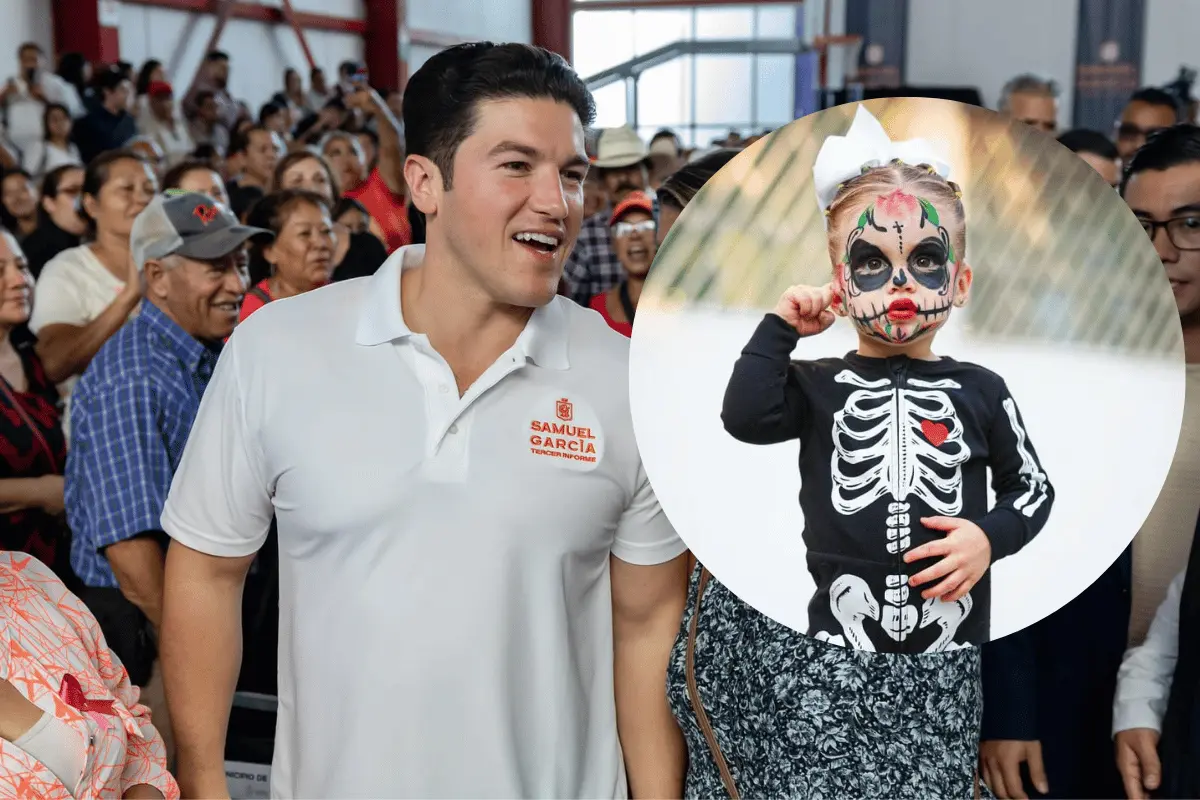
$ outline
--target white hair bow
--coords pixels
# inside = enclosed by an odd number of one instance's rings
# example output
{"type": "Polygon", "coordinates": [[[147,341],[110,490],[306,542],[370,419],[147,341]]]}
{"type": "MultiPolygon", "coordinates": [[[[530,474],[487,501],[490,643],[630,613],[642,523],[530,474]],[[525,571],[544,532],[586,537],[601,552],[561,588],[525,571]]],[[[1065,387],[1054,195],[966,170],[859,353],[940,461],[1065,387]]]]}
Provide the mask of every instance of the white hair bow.
{"type": "Polygon", "coordinates": [[[822,214],[834,199],[841,184],[861,174],[865,168],[883,166],[896,159],[910,165],[929,164],[939,176],[949,180],[950,166],[943,155],[941,148],[929,140],[915,139],[897,142],[892,141],[879,121],[863,106],[859,104],[852,124],[845,135],[827,137],[820,148],[813,167],[813,175],[819,207],[822,214]]]}

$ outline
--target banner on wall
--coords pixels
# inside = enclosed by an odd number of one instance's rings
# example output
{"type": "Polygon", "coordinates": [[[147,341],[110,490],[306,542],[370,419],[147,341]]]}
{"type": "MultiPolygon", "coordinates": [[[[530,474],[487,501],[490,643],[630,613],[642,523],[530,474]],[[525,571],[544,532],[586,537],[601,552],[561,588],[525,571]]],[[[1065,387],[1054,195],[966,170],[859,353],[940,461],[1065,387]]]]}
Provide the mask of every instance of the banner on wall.
{"type": "Polygon", "coordinates": [[[846,34],[862,36],[863,42],[858,61],[858,81],[865,89],[898,87],[904,83],[904,70],[909,0],[894,0],[882,3],[870,0],[846,0],[846,34]]]}
{"type": "Polygon", "coordinates": [[[1140,85],[1145,15],[1145,0],[1080,0],[1079,5],[1073,117],[1073,126],[1093,129],[1110,134],[1129,97],[1140,85]]]}

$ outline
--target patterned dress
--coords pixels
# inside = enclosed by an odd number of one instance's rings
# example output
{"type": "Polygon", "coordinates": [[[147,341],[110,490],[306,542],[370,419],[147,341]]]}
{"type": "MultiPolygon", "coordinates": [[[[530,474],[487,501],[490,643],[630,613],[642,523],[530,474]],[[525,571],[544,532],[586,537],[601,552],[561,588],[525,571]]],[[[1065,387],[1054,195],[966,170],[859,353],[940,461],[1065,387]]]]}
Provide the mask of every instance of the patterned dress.
{"type": "Polygon", "coordinates": [[[745,604],[697,564],[690,581],[689,602],[668,667],[668,696],[687,742],[689,761],[684,797],[691,798],[738,797],[745,798],[974,798],[982,701],[978,647],[933,654],[879,654],[842,648],[796,633],[745,604]]]}
{"type": "Polygon", "coordinates": [[[166,751],[161,737],[151,722],[148,708],[138,703],[139,691],[129,683],[128,675],[106,645],[94,616],[42,563],[25,553],[1,552],[0,557],[0,675],[36,705],[65,723],[78,734],[79,747],[85,750],[86,767],[74,786],[67,786],[37,760],[11,742],[0,738],[0,797],[62,800],[122,797],[133,785],[146,784],[157,788],[169,800],[180,797],[178,786],[166,768],[166,751]]]}

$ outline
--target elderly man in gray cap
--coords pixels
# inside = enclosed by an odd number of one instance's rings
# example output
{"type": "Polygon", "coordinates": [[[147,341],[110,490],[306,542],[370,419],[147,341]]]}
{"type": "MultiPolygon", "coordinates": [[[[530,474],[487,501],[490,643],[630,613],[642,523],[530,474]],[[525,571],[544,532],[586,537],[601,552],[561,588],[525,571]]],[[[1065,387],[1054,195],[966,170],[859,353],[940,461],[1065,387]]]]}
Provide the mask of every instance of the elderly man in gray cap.
{"type": "Polygon", "coordinates": [[[653,195],[650,185],[651,158],[645,144],[632,128],[627,126],[603,130],[598,138],[595,158],[591,165],[607,195],[609,204],[599,212],[584,220],[574,248],[564,265],[563,278],[567,295],[585,307],[592,298],[619,284],[625,277],[624,269],[612,248],[609,220],[614,208],[631,193],[638,191],[653,195]]]}
{"type": "Polygon", "coordinates": [[[125,665],[133,685],[148,686],[156,658],[156,639],[161,610],[165,538],[158,523],[171,481],[223,341],[232,333],[247,284],[245,245],[251,239],[272,235],[267,231],[241,225],[229,210],[202,194],[176,193],[157,197],[135,218],[131,234],[131,254],[141,274],[144,297],[140,312],[103,345],[76,386],[72,401],[74,434],[65,477],[65,505],[73,535],[72,566],[85,586],[80,595],[96,616],[109,644],[125,665]]]}

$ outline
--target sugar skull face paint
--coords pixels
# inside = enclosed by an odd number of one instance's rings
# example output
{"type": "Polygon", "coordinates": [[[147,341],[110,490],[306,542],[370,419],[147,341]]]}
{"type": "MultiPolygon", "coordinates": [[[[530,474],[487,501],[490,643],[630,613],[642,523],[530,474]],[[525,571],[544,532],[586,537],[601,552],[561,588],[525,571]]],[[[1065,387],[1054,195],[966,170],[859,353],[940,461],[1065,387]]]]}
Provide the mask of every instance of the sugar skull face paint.
{"type": "Polygon", "coordinates": [[[954,306],[963,304],[971,275],[955,251],[954,242],[960,232],[948,209],[941,209],[928,199],[896,189],[868,200],[859,208],[846,210],[841,227],[830,234],[845,243],[835,280],[843,300],[835,310],[852,319],[861,333],[894,345],[906,344],[931,334],[945,322],[954,306]]]}

